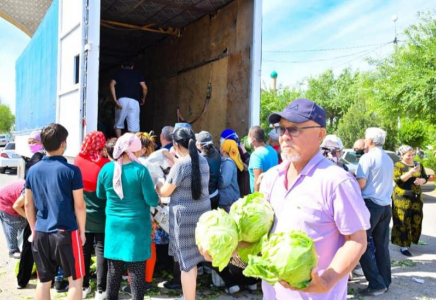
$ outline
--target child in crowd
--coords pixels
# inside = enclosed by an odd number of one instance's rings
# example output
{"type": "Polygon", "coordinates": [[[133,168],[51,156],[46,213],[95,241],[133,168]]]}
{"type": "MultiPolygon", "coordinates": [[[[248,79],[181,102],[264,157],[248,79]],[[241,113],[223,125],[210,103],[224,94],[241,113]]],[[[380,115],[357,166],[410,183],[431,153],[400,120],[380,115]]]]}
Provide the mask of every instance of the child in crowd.
{"type": "Polygon", "coordinates": [[[43,159],[29,170],[26,180],[25,201],[26,214],[31,230],[32,251],[37,266],[39,281],[36,290],[36,300],[50,299],[50,289],[52,280],[56,275],[57,266],[61,267],[69,282],[68,299],[82,299],[82,285],[84,273],[84,263],[82,247],[86,242],[85,233],[86,209],[83,194],[83,183],[81,173],[78,167],[68,164],[66,159],[62,156],[66,149],[68,132],[62,125],[52,123],[41,130],[41,140],[47,154],[43,159]]]}

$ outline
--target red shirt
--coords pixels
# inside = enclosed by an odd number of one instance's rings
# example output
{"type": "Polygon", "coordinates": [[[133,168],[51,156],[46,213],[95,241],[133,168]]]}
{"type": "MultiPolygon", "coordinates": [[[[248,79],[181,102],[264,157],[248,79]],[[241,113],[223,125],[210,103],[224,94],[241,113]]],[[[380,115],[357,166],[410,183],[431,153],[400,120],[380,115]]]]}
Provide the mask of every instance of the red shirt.
{"type": "Polygon", "coordinates": [[[84,191],[90,192],[94,192],[96,191],[98,175],[101,169],[106,163],[110,162],[110,160],[106,158],[101,158],[99,162],[94,162],[79,155],[74,159],[74,164],[81,170],[83,181],[84,191]]]}
{"type": "Polygon", "coordinates": [[[17,181],[7,185],[1,189],[0,190],[0,210],[10,215],[12,215],[17,217],[21,216],[12,208],[13,204],[14,204],[19,196],[20,196],[23,189],[24,188],[25,180],[21,179],[17,181]]]}

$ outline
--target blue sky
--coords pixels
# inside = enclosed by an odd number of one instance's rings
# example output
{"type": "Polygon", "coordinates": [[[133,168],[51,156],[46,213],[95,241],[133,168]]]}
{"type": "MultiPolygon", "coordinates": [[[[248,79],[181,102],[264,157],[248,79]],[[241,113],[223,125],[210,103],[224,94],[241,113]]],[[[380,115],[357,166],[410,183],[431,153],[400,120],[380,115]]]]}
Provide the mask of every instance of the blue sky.
{"type": "Polygon", "coordinates": [[[292,51],[352,47],[386,43],[392,41],[395,35],[395,24],[392,20],[392,15],[397,15],[396,26],[399,40],[404,29],[418,20],[417,11],[433,10],[436,2],[425,0],[350,0],[346,1],[322,0],[263,0],[262,71],[262,86],[270,87],[270,74],[274,69],[278,74],[278,83],[284,86],[296,84],[311,76],[315,76],[332,67],[336,74],[344,68],[349,67],[366,71],[369,67],[365,60],[366,57],[381,58],[393,51],[393,45],[365,47],[345,50],[283,53],[270,51],[292,51]],[[301,62],[309,60],[325,60],[316,62],[301,62]],[[346,57],[333,59],[341,56],[346,57]]]}
{"type": "MultiPolygon", "coordinates": [[[[401,41],[401,33],[404,28],[417,21],[417,11],[434,10],[435,6],[434,1],[422,0],[321,0],[263,0],[263,25],[262,48],[263,52],[262,75],[262,86],[270,87],[270,74],[274,69],[278,74],[278,83],[284,86],[293,85],[303,81],[308,77],[317,75],[332,67],[337,74],[344,68],[350,66],[354,69],[367,70],[369,67],[364,58],[370,56],[374,58],[386,56],[393,50],[393,44],[381,47],[380,45],[394,40],[394,22],[390,19],[394,15],[398,15],[397,26],[398,37],[401,41]],[[374,44],[379,46],[363,47],[345,50],[305,52],[267,52],[271,51],[293,51],[364,46],[374,44]],[[309,60],[324,60],[316,62],[301,62],[309,60]],[[339,59],[331,59],[339,56],[346,56],[339,59]]],[[[15,62],[30,40],[28,36],[6,21],[0,18],[0,74],[0,98],[15,111],[15,62]]]]}

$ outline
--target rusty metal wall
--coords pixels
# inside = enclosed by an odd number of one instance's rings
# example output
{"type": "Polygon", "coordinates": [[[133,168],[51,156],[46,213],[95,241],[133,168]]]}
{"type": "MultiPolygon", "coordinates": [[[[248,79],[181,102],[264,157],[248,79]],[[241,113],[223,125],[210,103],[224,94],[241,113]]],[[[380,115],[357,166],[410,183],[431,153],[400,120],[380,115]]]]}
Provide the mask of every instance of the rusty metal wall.
{"type": "Polygon", "coordinates": [[[149,91],[145,105],[142,109],[141,116],[141,130],[153,130],[158,134],[164,125],[174,125],[177,121],[177,107],[185,119],[192,120],[201,113],[206,97],[208,82],[212,83],[212,96],[206,112],[193,125],[194,131],[206,130],[211,132],[217,144],[220,133],[224,128],[234,128],[241,137],[248,133],[250,111],[249,113],[250,74],[251,66],[250,59],[253,31],[253,0],[235,0],[214,15],[206,15],[201,19],[189,25],[184,29],[182,37],[170,37],[148,49],[135,60],[135,68],[139,70],[144,74],[149,91]]]}

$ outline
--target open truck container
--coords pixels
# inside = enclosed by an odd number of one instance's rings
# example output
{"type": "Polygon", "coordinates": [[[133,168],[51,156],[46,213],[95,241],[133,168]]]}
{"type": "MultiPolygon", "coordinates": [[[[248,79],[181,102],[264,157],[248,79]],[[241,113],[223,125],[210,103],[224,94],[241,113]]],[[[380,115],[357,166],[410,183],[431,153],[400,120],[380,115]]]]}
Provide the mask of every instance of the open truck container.
{"type": "Polygon", "coordinates": [[[141,131],[153,130],[159,134],[162,127],[184,120],[192,123],[194,131],[205,130],[212,132],[216,142],[221,131],[226,128],[233,128],[241,135],[246,135],[249,127],[259,123],[260,97],[261,30],[262,0],[203,0],[181,1],[159,0],[54,0],[40,23],[29,44],[16,63],[16,147],[19,154],[28,156],[27,138],[31,131],[40,129],[50,123],[57,122],[65,126],[69,132],[65,156],[74,157],[79,151],[82,140],[87,133],[99,129],[110,131],[115,106],[110,95],[109,83],[123,60],[133,59],[137,70],[143,74],[148,88],[148,94],[145,105],[141,107],[141,131]]]}

